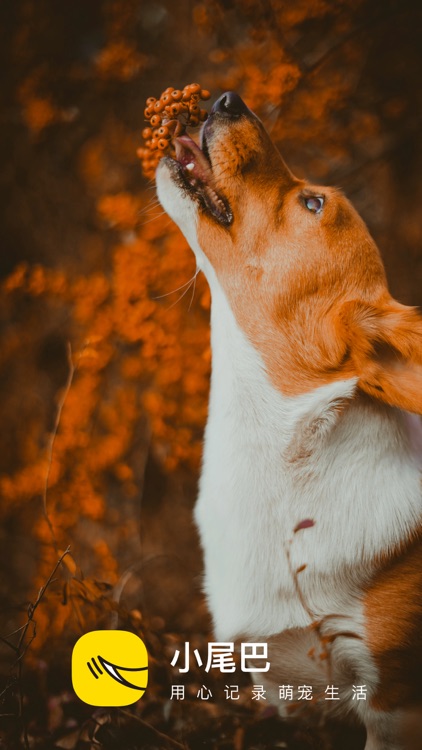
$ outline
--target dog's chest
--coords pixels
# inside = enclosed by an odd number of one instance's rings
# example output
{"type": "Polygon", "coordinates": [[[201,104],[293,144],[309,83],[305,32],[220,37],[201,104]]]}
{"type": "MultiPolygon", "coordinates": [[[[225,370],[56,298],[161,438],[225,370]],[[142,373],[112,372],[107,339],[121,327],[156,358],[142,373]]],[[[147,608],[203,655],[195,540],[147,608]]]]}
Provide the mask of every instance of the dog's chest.
{"type": "Polygon", "coordinates": [[[372,559],[385,545],[393,543],[410,528],[419,512],[420,494],[417,474],[397,448],[399,426],[381,424],[383,418],[368,420],[359,410],[344,419],[304,462],[289,460],[289,447],[297,436],[297,431],[308,414],[318,414],[342,392],[349,395],[355,383],[337,383],[301,397],[285,399],[268,381],[259,356],[239,329],[221,290],[213,288],[212,334],[213,374],[200,491],[195,513],[205,555],[205,585],[217,637],[224,640],[242,636],[268,636],[288,628],[306,626],[310,621],[309,611],[315,618],[340,612],[345,615],[355,611],[361,585],[371,571],[372,559]],[[400,492],[403,506],[397,511],[394,494],[400,492]],[[295,532],[297,525],[306,520],[314,524],[295,532]],[[396,447],[396,458],[392,461],[387,442],[396,447]],[[307,607],[297,596],[297,582],[301,589],[307,607]]]}

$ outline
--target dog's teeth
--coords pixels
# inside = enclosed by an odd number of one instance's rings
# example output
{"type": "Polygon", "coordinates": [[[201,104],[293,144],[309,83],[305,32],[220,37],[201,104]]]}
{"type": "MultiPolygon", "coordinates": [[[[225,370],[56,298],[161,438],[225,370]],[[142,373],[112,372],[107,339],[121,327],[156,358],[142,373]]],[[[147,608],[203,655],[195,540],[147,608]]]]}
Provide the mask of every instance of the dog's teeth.
{"type": "Polygon", "coordinates": [[[192,171],[193,170],[195,165],[194,164],[193,162],[186,164],[186,169],[190,171],[192,171]]]}

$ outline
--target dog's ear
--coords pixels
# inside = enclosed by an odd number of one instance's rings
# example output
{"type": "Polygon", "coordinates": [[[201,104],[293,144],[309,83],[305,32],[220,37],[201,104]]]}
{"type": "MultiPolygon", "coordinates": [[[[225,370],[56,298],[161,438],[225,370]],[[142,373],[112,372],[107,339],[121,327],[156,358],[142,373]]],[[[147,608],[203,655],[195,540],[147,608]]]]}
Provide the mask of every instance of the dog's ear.
{"type": "Polygon", "coordinates": [[[359,378],[358,387],[369,395],[398,408],[422,415],[422,318],[414,308],[404,306],[386,295],[378,304],[371,305],[364,302],[349,302],[343,305],[341,315],[349,343],[349,353],[353,364],[353,368],[359,378]]]}

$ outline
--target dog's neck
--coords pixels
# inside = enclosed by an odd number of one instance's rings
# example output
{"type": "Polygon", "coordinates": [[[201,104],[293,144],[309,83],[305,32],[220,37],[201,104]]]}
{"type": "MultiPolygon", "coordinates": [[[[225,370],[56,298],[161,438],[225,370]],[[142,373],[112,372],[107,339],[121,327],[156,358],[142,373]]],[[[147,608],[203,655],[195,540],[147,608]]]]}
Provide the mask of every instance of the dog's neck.
{"type": "Polygon", "coordinates": [[[420,514],[420,478],[401,412],[356,397],[356,379],[337,381],[301,396],[285,397],[270,383],[260,357],[240,329],[212,269],[207,269],[212,295],[211,323],[213,360],[209,415],[205,439],[203,468],[196,516],[204,546],[207,590],[219,638],[231,638],[246,629],[268,635],[284,628],[309,624],[307,614],[295,599],[294,584],[285,551],[289,550],[293,570],[306,563],[309,573],[302,579],[310,609],[322,615],[332,595],[332,571],[343,572],[349,582],[346,588],[343,579],[336,594],[337,600],[350,592],[357,578],[368,576],[381,550],[393,547],[408,537],[420,514]],[[295,534],[295,526],[307,518],[316,524],[295,534]],[[366,564],[360,567],[355,566],[357,556],[366,564]],[[320,582],[326,577],[328,581],[326,592],[320,582]]]}

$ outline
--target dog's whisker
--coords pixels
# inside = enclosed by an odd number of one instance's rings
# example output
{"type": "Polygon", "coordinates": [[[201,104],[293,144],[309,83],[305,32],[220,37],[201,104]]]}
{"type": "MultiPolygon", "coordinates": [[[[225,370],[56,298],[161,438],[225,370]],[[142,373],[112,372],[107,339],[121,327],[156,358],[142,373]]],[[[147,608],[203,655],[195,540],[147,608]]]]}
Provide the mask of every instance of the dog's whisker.
{"type": "Polygon", "coordinates": [[[145,204],[145,207],[156,204],[159,204],[159,200],[157,196],[156,195],[152,195],[154,196],[151,196],[149,201],[145,204]]]}
{"type": "MultiPolygon", "coordinates": [[[[389,294],[379,254],[362,221],[338,189],[316,186],[294,176],[237,93],[227,91],[214,104],[210,138],[205,140],[210,161],[206,165],[198,147],[185,145],[165,180],[158,174],[162,199],[193,248],[197,263],[194,276],[178,288],[176,304],[189,293],[192,308],[200,264],[208,280],[213,301],[211,332],[212,385],[203,452],[203,466],[195,518],[205,555],[205,587],[217,634],[231,642],[241,634],[249,642],[240,644],[241,655],[266,661],[266,680],[280,709],[292,684],[308,679],[304,700],[347,700],[346,713],[367,696],[387,709],[354,712],[365,719],[371,750],[384,750],[387,736],[389,747],[410,749],[398,727],[398,712],[421,688],[420,668],[408,671],[409,659],[419,658],[422,611],[416,604],[422,584],[422,502],[420,481],[422,437],[422,372],[421,365],[422,318],[416,310],[397,303],[389,294]],[[390,705],[390,684],[399,690],[390,705]]],[[[268,129],[276,127],[281,107],[267,108],[268,129]]]]}
{"type": "Polygon", "coordinates": [[[232,172],[235,161],[233,158],[229,163],[226,159],[222,159],[216,158],[213,164],[213,172],[216,178],[219,179],[228,173],[232,172]]]}
{"type": "Polygon", "coordinates": [[[166,214],[166,211],[161,211],[161,212],[149,219],[143,222],[143,225],[145,225],[153,221],[158,219],[166,214]]]}
{"type": "Polygon", "coordinates": [[[141,216],[146,214],[150,212],[154,209],[158,207],[161,203],[157,200],[158,201],[152,202],[138,211],[138,215],[141,216]]]}
{"type": "Polygon", "coordinates": [[[193,288],[191,297],[188,309],[188,311],[190,311],[193,301],[195,293],[196,285],[196,281],[198,274],[200,270],[201,269],[197,268],[196,271],[194,278],[193,288]]]}
{"type": "Polygon", "coordinates": [[[177,288],[167,293],[153,297],[152,299],[157,300],[171,295],[183,289],[188,285],[192,283],[193,279],[195,279],[197,274],[200,270],[198,268],[195,274],[195,275],[186,282],[177,288]]]}
{"type": "Polygon", "coordinates": [[[191,287],[195,282],[196,278],[198,272],[197,271],[190,281],[189,284],[185,290],[175,302],[166,309],[167,312],[180,302],[187,293],[191,287]]]}

